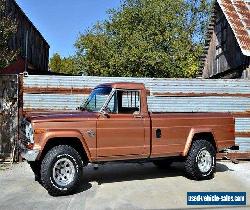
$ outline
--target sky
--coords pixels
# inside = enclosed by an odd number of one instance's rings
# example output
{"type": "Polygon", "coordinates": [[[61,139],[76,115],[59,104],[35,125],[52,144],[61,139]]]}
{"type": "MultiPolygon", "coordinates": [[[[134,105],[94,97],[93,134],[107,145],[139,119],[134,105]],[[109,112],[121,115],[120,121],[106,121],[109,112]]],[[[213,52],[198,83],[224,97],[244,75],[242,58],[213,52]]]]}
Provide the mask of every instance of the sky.
{"type": "Polygon", "coordinates": [[[50,45],[50,58],[54,53],[58,53],[63,56],[66,57],[70,55],[73,55],[75,51],[74,44],[77,39],[80,33],[83,33],[87,29],[91,27],[97,21],[102,21],[108,17],[106,11],[111,8],[117,8],[120,4],[120,0],[72,0],[74,1],[66,0],[44,0],[40,1],[16,0],[16,1],[31,21],[41,33],[50,45]]]}

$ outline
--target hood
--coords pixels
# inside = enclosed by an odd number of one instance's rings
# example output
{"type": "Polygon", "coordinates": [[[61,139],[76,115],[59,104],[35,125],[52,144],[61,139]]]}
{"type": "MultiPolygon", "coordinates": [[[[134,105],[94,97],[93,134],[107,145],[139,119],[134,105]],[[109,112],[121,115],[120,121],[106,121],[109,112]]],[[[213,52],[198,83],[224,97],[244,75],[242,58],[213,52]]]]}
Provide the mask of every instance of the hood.
{"type": "Polygon", "coordinates": [[[84,119],[82,118],[89,119],[95,119],[98,117],[98,113],[89,112],[85,111],[76,111],[72,112],[45,112],[33,113],[29,113],[25,115],[26,119],[31,122],[57,122],[74,121],[81,121],[84,119]]]}

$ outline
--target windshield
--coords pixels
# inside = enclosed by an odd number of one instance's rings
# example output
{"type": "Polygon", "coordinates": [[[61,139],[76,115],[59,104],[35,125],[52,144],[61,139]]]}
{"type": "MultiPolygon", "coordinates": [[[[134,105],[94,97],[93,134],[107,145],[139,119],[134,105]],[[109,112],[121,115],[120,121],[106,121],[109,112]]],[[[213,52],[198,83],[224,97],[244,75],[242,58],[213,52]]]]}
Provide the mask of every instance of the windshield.
{"type": "Polygon", "coordinates": [[[111,92],[112,88],[108,87],[102,87],[94,89],[92,93],[91,93],[83,107],[81,107],[82,110],[86,110],[92,112],[99,112],[103,106],[104,104],[111,92]]]}

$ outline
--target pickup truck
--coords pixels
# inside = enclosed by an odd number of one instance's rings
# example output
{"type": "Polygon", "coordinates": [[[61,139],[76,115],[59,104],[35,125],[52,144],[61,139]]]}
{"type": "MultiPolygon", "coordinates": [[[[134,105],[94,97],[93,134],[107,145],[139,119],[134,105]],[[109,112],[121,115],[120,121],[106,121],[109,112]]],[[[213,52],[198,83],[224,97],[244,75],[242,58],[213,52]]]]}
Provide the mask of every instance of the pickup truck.
{"type": "Polygon", "coordinates": [[[160,168],[167,168],[175,161],[184,161],[186,176],[195,180],[213,179],[216,168],[216,153],[231,147],[235,145],[235,119],[228,113],[154,113],[148,110],[147,97],[147,91],[143,83],[111,83],[100,85],[95,88],[83,105],[76,110],[71,112],[31,113],[26,115],[21,126],[20,150],[22,157],[28,161],[37,178],[51,195],[63,195],[73,193],[77,188],[83,175],[83,167],[89,164],[101,164],[113,161],[150,161],[160,168]]]}

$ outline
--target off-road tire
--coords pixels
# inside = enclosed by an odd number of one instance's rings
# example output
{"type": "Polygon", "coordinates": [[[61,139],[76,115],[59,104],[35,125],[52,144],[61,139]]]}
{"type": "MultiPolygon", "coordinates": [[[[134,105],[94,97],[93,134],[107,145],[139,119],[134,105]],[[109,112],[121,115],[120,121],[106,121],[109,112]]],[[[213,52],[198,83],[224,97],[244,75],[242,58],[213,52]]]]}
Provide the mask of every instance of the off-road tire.
{"type": "Polygon", "coordinates": [[[29,162],[27,163],[31,166],[30,167],[32,170],[35,176],[35,181],[36,181],[40,182],[41,180],[41,163],[38,161],[31,161],[33,162],[29,162]]]}
{"type": "Polygon", "coordinates": [[[170,167],[172,166],[170,165],[174,162],[173,161],[169,159],[165,159],[163,160],[155,160],[153,161],[154,165],[158,167],[160,169],[166,169],[170,167]]]}
{"type": "Polygon", "coordinates": [[[47,153],[42,161],[41,168],[41,178],[42,184],[48,192],[49,194],[54,196],[67,195],[74,193],[78,187],[82,176],[82,172],[83,166],[82,160],[78,152],[73,148],[67,145],[61,145],[54,147],[47,153]],[[57,183],[53,177],[53,169],[56,163],[56,162],[61,159],[67,159],[72,162],[75,173],[73,179],[70,183],[65,186],[61,186],[57,183]]]}
{"type": "Polygon", "coordinates": [[[211,179],[215,176],[214,175],[216,168],[216,151],[213,145],[208,141],[204,139],[198,139],[200,140],[195,140],[192,144],[188,154],[185,161],[185,171],[188,178],[195,180],[204,180],[211,179]],[[206,153],[206,151],[210,154],[212,159],[211,164],[208,171],[204,172],[201,171],[198,165],[198,161],[199,155],[200,153],[205,151],[206,153]]]}

